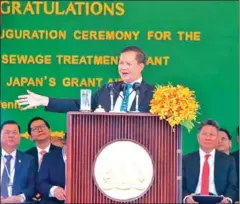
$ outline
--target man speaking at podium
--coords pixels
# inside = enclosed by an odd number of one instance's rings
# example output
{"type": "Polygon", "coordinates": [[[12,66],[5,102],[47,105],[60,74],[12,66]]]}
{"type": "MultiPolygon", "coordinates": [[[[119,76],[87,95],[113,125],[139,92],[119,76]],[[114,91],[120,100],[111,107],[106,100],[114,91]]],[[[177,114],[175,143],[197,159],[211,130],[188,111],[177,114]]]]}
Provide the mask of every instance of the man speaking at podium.
{"type": "MultiPolygon", "coordinates": [[[[149,105],[153,95],[153,91],[154,87],[148,84],[143,80],[142,75],[142,71],[146,63],[146,56],[144,52],[139,48],[135,46],[128,46],[121,51],[118,67],[118,71],[123,81],[124,82],[118,82],[106,84],[91,97],[91,110],[93,111],[100,106],[107,112],[111,111],[118,112],[136,111],[143,112],[149,112],[150,108],[149,105]]],[[[27,105],[24,110],[34,107],[41,106],[45,106],[45,110],[53,112],[65,113],[69,111],[80,111],[80,104],[81,104],[79,99],[58,99],[52,98],[45,96],[39,95],[29,91],[26,91],[29,93],[26,95],[22,95],[18,97],[18,101],[19,105],[27,105]]]]}

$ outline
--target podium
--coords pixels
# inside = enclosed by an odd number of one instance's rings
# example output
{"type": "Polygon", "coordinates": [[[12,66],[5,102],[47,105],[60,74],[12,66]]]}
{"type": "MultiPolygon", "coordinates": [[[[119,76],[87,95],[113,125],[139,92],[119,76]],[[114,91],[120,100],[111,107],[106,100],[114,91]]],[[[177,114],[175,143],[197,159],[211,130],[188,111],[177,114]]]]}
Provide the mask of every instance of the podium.
{"type": "Polygon", "coordinates": [[[153,162],[154,176],[150,187],[143,195],[134,200],[124,202],[127,203],[181,203],[181,163],[182,153],[181,151],[182,145],[181,141],[182,137],[180,125],[172,129],[167,121],[162,120],[156,115],[141,113],[93,113],[69,112],[67,116],[67,132],[68,136],[67,147],[67,158],[66,203],[120,203],[108,197],[99,189],[94,178],[94,163],[100,151],[109,144],[115,141],[132,141],[137,143],[144,147],[148,152],[153,162]]]}

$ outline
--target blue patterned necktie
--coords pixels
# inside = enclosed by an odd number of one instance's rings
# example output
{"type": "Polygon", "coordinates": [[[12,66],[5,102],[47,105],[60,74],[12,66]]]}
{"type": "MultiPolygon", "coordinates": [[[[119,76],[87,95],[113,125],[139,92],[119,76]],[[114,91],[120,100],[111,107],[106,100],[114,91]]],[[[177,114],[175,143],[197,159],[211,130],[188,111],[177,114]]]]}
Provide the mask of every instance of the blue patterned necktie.
{"type": "Polygon", "coordinates": [[[10,173],[10,162],[12,158],[12,155],[5,155],[6,162],[5,164],[7,165],[4,165],[4,168],[2,176],[1,191],[1,196],[3,196],[5,198],[9,196],[8,193],[8,185],[10,181],[10,177],[9,179],[10,173]]]}
{"type": "Polygon", "coordinates": [[[120,111],[126,111],[128,107],[129,100],[130,90],[132,87],[132,85],[131,84],[127,84],[126,95],[125,96],[125,100],[122,100],[122,102],[121,106],[120,111]]]}

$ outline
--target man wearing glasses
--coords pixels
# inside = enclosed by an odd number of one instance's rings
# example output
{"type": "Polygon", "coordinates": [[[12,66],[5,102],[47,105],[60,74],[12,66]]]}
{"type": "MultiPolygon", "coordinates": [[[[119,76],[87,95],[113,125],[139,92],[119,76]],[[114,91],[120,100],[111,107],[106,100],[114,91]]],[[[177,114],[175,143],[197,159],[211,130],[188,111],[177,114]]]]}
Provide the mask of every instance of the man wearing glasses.
{"type": "Polygon", "coordinates": [[[26,201],[30,201],[37,191],[35,187],[36,181],[37,167],[33,157],[17,150],[17,148],[20,142],[20,126],[14,121],[5,121],[1,126],[1,150],[0,154],[1,158],[1,203],[21,203],[26,201]]]}
{"type": "MultiPolygon", "coordinates": [[[[27,154],[32,155],[35,159],[36,157],[36,164],[39,170],[43,159],[44,155],[49,152],[56,149],[60,149],[61,148],[51,144],[51,132],[49,123],[47,121],[40,117],[35,117],[31,119],[28,124],[28,132],[30,136],[31,139],[36,142],[36,147],[34,147],[26,151],[27,154]]],[[[37,194],[34,200],[40,200],[40,196],[41,195],[37,194]]]]}
{"type": "Polygon", "coordinates": [[[217,148],[218,150],[223,152],[227,154],[228,155],[230,155],[230,151],[232,144],[231,140],[231,136],[229,132],[227,132],[229,131],[223,128],[220,128],[218,132],[218,139],[219,139],[217,148]]]}

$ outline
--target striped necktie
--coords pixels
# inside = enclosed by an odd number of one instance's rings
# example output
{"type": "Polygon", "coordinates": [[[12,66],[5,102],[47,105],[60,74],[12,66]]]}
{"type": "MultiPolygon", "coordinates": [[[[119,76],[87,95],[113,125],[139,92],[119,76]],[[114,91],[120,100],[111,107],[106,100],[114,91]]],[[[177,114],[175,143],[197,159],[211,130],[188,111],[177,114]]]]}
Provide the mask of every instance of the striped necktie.
{"type": "Polygon", "coordinates": [[[10,162],[13,157],[11,156],[13,155],[5,155],[6,162],[5,164],[7,165],[4,165],[4,170],[2,176],[1,191],[1,196],[5,197],[3,198],[9,197],[8,191],[8,187],[10,180],[10,162]]]}
{"type": "Polygon", "coordinates": [[[130,92],[131,87],[132,89],[132,84],[127,84],[126,94],[124,100],[123,98],[121,106],[120,111],[127,111],[128,107],[130,92]]]}

